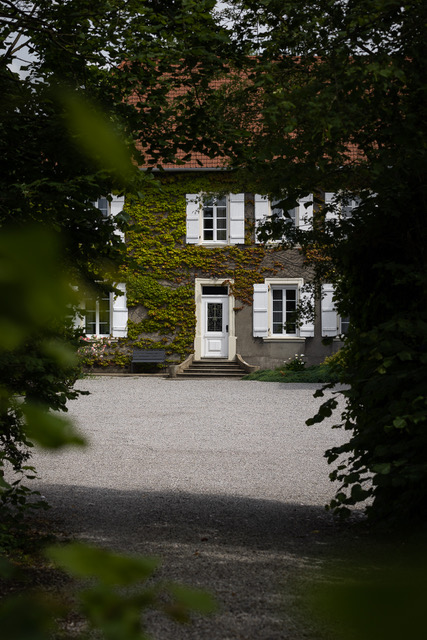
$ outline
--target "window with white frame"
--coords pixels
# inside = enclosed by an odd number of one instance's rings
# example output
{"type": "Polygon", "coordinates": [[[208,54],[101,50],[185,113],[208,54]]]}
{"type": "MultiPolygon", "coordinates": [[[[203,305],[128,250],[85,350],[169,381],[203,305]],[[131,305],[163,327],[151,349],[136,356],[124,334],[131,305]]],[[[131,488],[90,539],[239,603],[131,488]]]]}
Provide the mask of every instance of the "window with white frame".
{"type": "Polygon", "coordinates": [[[314,333],[314,325],[311,318],[298,318],[298,312],[301,304],[305,304],[312,298],[312,294],[305,291],[303,287],[304,283],[302,278],[286,279],[269,278],[263,284],[254,284],[253,305],[253,336],[268,339],[291,339],[312,337],[314,333]]]}
{"type": "Polygon", "coordinates": [[[275,286],[271,288],[272,302],[272,331],[273,335],[297,335],[296,315],[297,307],[297,287],[285,287],[275,286]]]}
{"type": "Polygon", "coordinates": [[[280,206],[279,207],[280,201],[278,200],[273,200],[271,204],[271,213],[279,218],[289,223],[294,227],[298,225],[298,217],[299,207],[295,207],[286,211],[280,206]]]}
{"type": "MultiPolygon", "coordinates": [[[[276,199],[271,202],[266,195],[255,194],[254,200],[255,220],[255,238],[256,242],[260,242],[258,231],[259,227],[267,221],[272,220],[273,216],[276,216],[278,220],[282,220],[295,227],[308,230],[311,227],[313,215],[313,198],[312,194],[299,200],[297,206],[285,212],[283,208],[279,206],[280,200],[276,199]]],[[[269,240],[269,242],[279,242],[282,240],[280,239],[269,240]]]]}
{"type": "Polygon", "coordinates": [[[340,317],[339,319],[340,329],[340,335],[347,335],[349,328],[350,320],[348,316],[344,317],[340,317]]]}
{"type": "Polygon", "coordinates": [[[84,299],[84,331],[86,335],[90,336],[94,335],[99,336],[106,336],[110,335],[110,331],[111,323],[110,319],[111,309],[111,298],[110,293],[100,298],[90,297],[84,299]]]}
{"type": "Polygon", "coordinates": [[[109,217],[110,213],[110,204],[109,200],[105,197],[101,197],[96,201],[95,206],[99,209],[102,214],[103,217],[105,218],[109,217]]]}
{"type": "MultiPolygon", "coordinates": [[[[122,212],[125,204],[124,196],[112,195],[108,197],[100,197],[92,204],[99,209],[102,214],[103,218],[107,219],[111,216],[113,218],[122,212]]],[[[120,237],[124,242],[124,233],[115,227],[114,234],[120,237]]]]}
{"type": "Polygon", "coordinates": [[[244,193],[236,194],[231,194],[224,195],[202,194],[186,194],[186,243],[191,244],[219,245],[230,244],[243,244],[245,229],[245,210],[244,193]]]}
{"type": "Polygon", "coordinates": [[[203,217],[202,234],[202,242],[227,242],[227,202],[226,195],[218,198],[210,197],[204,199],[202,213],[203,217]]]}
{"type": "Polygon", "coordinates": [[[361,201],[361,200],[358,196],[343,198],[339,193],[329,192],[325,192],[324,197],[325,204],[328,208],[326,215],[326,220],[344,220],[352,217],[354,209],[358,207],[361,201]]]}
{"type": "Polygon", "coordinates": [[[88,296],[82,301],[82,308],[81,312],[75,321],[75,326],[83,331],[88,337],[103,337],[108,336],[117,337],[127,337],[127,332],[128,310],[127,306],[126,287],[124,283],[120,283],[114,286],[123,293],[121,295],[110,293],[104,295],[100,297],[88,296]]]}

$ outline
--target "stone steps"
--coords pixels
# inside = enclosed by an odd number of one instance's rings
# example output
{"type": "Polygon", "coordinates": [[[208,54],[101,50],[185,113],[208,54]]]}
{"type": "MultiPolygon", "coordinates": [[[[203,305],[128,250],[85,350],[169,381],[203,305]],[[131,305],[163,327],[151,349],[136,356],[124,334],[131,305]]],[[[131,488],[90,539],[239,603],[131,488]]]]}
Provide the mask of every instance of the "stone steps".
{"type": "Polygon", "coordinates": [[[193,361],[189,367],[183,371],[177,374],[177,378],[241,378],[247,373],[237,364],[239,363],[223,360],[217,360],[211,359],[209,360],[193,361]]]}

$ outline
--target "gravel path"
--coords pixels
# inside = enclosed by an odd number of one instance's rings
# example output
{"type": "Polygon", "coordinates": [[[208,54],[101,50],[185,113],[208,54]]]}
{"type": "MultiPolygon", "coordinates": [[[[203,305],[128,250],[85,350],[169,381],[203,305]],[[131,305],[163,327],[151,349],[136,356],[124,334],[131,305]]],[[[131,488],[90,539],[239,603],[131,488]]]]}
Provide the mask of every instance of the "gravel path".
{"type": "Polygon", "coordinates": [[[284,640],[319,639],[315,631],[294,612],[299,597],[295,585],[315,572],[343,534],[323,507],[333,493],[323,452],[331,445],[342,442],[347,435],[331,428],[332,421],[308,428],[304,423],[320,403],[312,396],[317,385],[268,383],[234,380],[171,380],[158,377],[104,377],[81,380],[77,386],[91,392],[70,403],[70,414],[90,444],[84,451],[76,449],[56,454],[36,453],[34,461],[40,476],[37,487],[53,506],[49,515],[67,531],[83,539],[119,550],[163,557],[161,576],[211,590],[220,602],[220,612],[213,617],[197,619],[192,626],[178,627],[155,614],[149,615],[149,627],[154,640],[284,640]]]}

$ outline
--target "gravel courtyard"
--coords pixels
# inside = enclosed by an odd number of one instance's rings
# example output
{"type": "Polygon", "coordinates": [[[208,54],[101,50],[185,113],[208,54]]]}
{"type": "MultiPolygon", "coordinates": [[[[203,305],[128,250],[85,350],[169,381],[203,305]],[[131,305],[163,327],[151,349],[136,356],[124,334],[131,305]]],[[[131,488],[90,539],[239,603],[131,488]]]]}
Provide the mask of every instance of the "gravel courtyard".
{"type": "Polygon", "coordinates": [[[197,619],[191,626],[180,627],[152,613],[148,619],[150,633],[155,640],[277,640],[319,640],[315,630],[298,613],[299,585],[316,577],[324,559],[346,534],[323,508],[333,493],[323,452],[332,445],[343,441],[347,434],[330,428],[334,420],[307,428],[304,421],[314,414],[320,400],[312,398],[317,385],[268,383],[236,380],[172,380],[159,377],[115,377],[103,376],[79,381],[77,387],[91,392],[70,403],[70,415],[89,442],[86,450],[72,449],[56,454],[37,453],[33,459],[40,475],[37,486],[53,506],[49,516],[66,531],[84,540],[118,550],[158,556],[164,560],[158,576],[209,589],[219,601],[219,611],[215,616],[197,619]]]}

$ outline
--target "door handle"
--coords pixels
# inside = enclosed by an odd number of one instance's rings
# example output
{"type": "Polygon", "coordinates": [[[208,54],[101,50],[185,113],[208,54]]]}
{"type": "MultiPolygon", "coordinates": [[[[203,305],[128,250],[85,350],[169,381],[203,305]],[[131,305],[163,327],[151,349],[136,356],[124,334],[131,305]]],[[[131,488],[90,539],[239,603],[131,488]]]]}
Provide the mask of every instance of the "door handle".
{"type": "Polygon", "coordinates": [[[228,332],[228,325],[226,325],[226,332],[228,332]]]}

